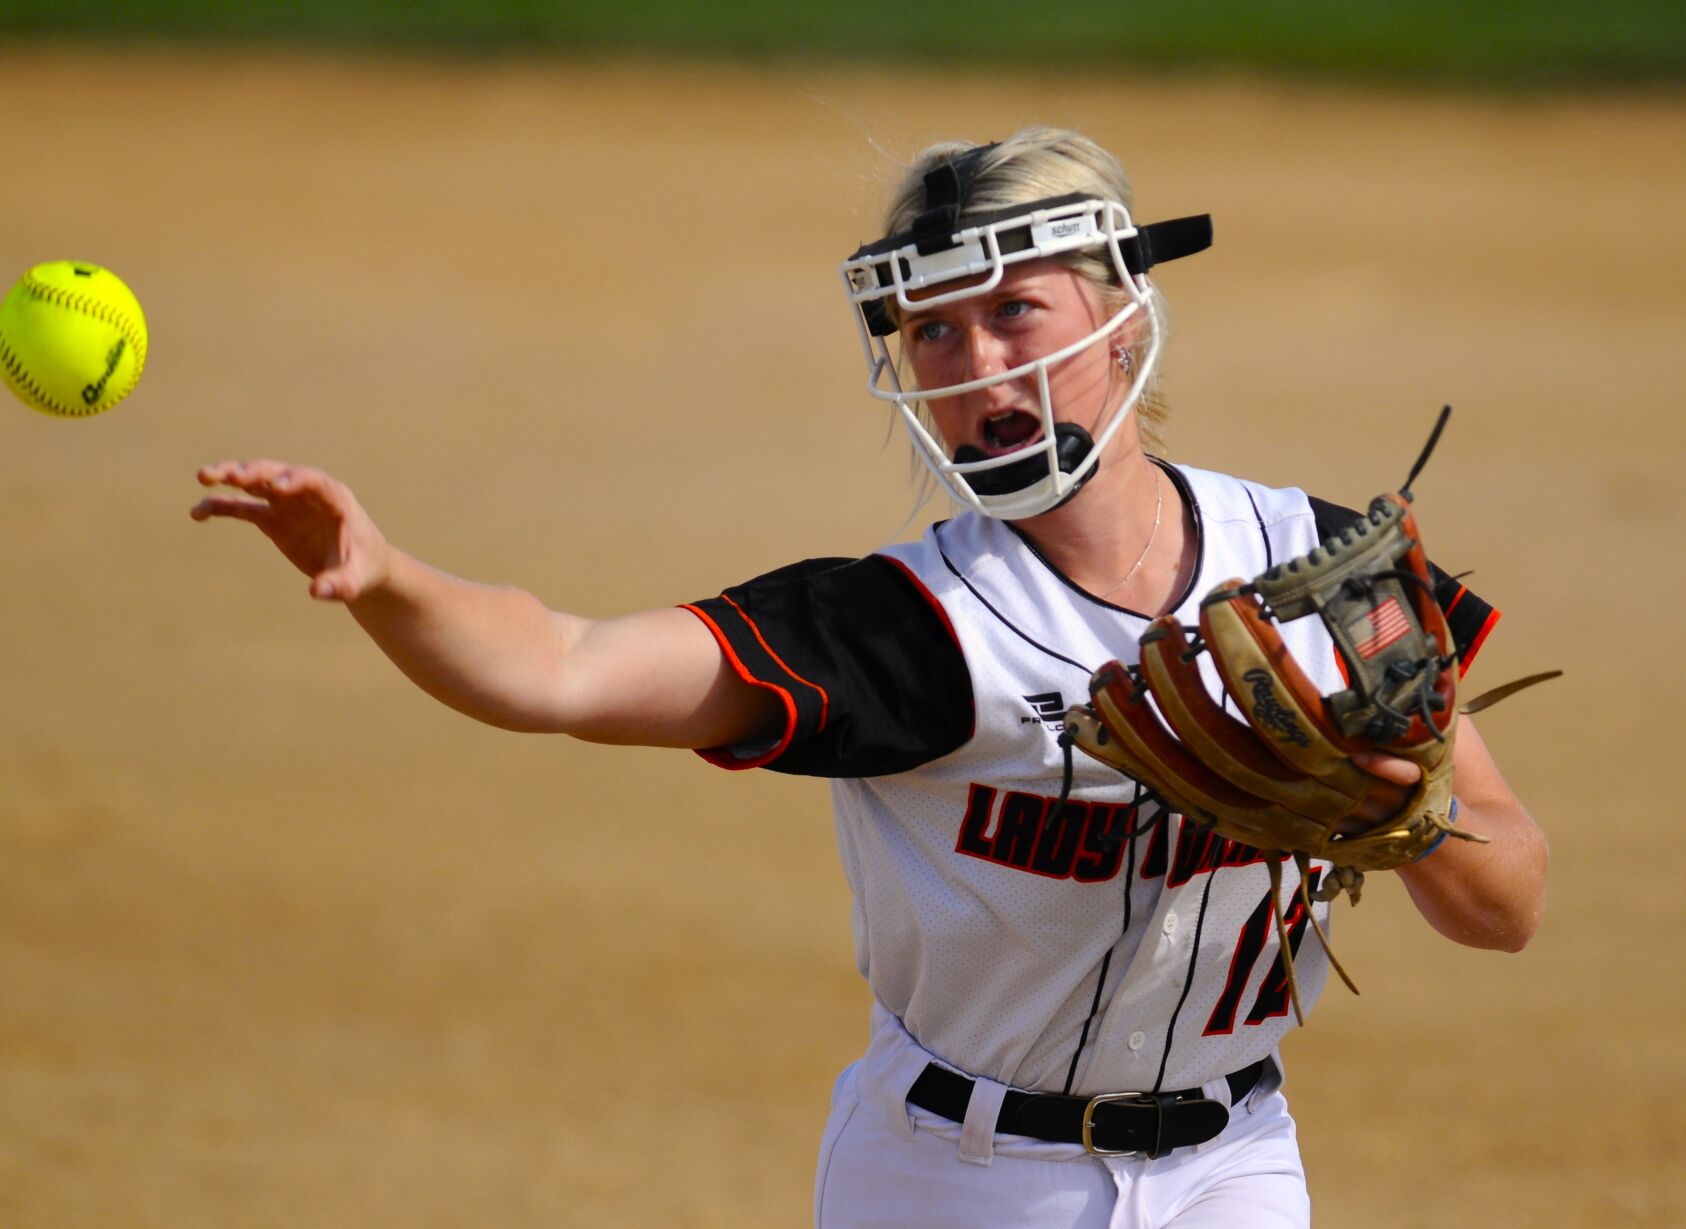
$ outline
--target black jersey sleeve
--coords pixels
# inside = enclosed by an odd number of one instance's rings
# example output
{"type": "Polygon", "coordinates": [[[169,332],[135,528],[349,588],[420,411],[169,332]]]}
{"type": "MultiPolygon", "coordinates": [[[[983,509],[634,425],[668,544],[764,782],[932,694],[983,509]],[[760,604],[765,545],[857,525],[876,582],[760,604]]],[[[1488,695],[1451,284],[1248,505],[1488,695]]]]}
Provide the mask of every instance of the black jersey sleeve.
{"type": "Polygon", "coordinates": [[[815,559],[788,566],[684,607],[706,624],[740,678],[778,694],[786,713],[783,728],[765,745],[700,750],[707,761],[728,768],[766,767],[779,772],[824,777],[866,777],[905,771],[944,756],[972,737],[974,708],[970,675],[959,644],[939,604],[902,568],[882,556],[815,559]]]}
{"type": "MultiPolygon", "coordinates": [[[[1459,657],[1459,675],[1466,673],[1501,613],[1430,560],[1430,567],[1435,583],[1435,595],[1447,620],[1459,657]]],[[[1320,539],[1336,534],[1363,516],[1359,511],[1309,496],[1320,539]]]]}

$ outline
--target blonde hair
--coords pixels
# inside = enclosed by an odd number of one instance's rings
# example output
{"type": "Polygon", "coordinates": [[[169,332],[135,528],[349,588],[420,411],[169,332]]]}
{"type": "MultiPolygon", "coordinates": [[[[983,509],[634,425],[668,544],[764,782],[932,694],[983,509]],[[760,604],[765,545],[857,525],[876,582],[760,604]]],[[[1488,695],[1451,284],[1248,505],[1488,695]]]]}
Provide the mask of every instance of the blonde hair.
{"type": "MultiPolygon", "coordinates": [[[[1089,138],[1070,130],[1035,125],[1013,134],[983,155],[964,200],[958,226],[965,227],[976,216],[1043,199],[1072,194],[1119,202],[1131,210],[1133,195],[1127,175],[1118,160],[1089,138]]],[[[925,205],[924,178],[928,172],[979,145],[961,140],[931,144],[914,159],[894,192],[886,213],[884,234],[895,235],[908,231],[925,205]]],[[[1126,300],[1110,259],[1101,251],[1083,251],[1053,257],[1097,286],[1105,309],[1116,312],[1126,300]]],[[[1162,455],[1168,413],[1157,372],[1151,374],[1134,411],[1144,450],[1162,455]]],[[[1142,371],[1147,338],[1141,336],[1130,348],[1135,370],[1142,371]]],[[[1165,313],[1161,297],[1160,312],[1162,330],[1165,313]]],[[[894,313],[893,300],[886,306],[894,313]]]]}

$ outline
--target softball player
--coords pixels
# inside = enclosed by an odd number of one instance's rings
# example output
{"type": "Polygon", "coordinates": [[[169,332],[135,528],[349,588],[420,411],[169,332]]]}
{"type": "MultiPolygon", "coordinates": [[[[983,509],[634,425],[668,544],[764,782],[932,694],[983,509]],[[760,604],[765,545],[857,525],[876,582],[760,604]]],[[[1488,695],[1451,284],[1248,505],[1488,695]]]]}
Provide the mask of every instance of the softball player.
{"type": "MultiPolygon", "coordinates": [[[[710,763],[829,777],[860,965],[875,994],[869,1049],[837,1080],[815,1187],[818,1225],[1305,1226],[1310,1211],[1276,1046],[1293,1018],[1261,855],[1164,814],[1105,765],[1061,754],[1060,719],[1101,661],[1129,659],[1148,619],[1171,611],[1191,623],[1207,589],[1305,551],[1355,514],[1307,496],[1166,462],[1154,454],[1165,411],[1155,392],[1163,312],[1149,269],[1205,248],[1211,227],[1203,217],[1139,226],[1117,161],[1075,133],[1033,128],[993,146],[933,146],[915,164],[890,207],[885,236],[843,263],[874,394],[893,405],[931,472],[962,510],[915,541],[860,559],[809,559],[683,607],[594,621],[549,610],[528,594],[447,577],[389,545],[346,487],[322,472],[269,461],[208,465],[198,480],[236,489],[204,498],[192,514],[252,521],[312,580],[312,595],[341,602],[410,679],[447,704],[491,724],[597,740],[697,748],[710,763]]],[[[1429,925],[1461,943],[1517,951],[1537,927],[1543,904],[1545,842],[1466,720],[1455,745],[1459,824],[1492,837],[1490,846],[1450,842],[1399,874],[1429,925]]],[[[1467,667],[1498,614],[1442,572],[1438,591],[1467,667]]],[[[1282,629],[1323,689],[1340,689],[1330,642],[1312,619],[1282,629]]],[[[1308,1009],[1329,971],[1297,908],[1285,928],[1308,1009]]],[[[1408,786],[1416,767],[1378,754],[1363,761],[1379,778],[1408,786]]]]}

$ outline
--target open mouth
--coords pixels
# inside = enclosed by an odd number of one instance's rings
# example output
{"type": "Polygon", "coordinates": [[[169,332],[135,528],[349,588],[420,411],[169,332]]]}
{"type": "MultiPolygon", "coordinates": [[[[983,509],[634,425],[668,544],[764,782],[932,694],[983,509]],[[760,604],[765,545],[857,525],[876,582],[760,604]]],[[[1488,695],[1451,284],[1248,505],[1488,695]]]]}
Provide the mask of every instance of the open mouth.
{"type": "Polygon", "coordinates": [[[1039,416],[1020,410],[1008,410],[986,418],[982,426],[983,453],[989,457],[1004,455],[1021,449],[1037,442],[1042,435],[1042,422],[1039,416]]]}

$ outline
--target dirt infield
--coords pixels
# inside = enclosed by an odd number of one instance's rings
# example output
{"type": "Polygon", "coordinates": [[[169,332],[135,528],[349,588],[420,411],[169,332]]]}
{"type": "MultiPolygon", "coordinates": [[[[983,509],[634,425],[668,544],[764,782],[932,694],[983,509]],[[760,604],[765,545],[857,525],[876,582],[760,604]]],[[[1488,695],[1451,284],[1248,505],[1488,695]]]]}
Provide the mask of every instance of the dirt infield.
{"type": "Polygon", "coordinates": [[[863,1045],[866,1019],[823,787],[764,774],[724,775],[681,753],[596,748],[481,729],[425,700],[244,526],[190,524],[194,466],[220,456],[277,455],[328,466],[354,485],[394,539],[452,571],[527,586],[553,604],[595,614],[689,599],[800,556],[865,552],[896,533],[910,503],[905,450],[869,399],[834,266],[868,237],[891,161],[939,135],[998,136],[1031,120],[1077,124],[1127,156],[1146,218],[1212,211],[1218,246],[1162,274],[1176,317],[1169,363],[1175,457],[1357,502],[1401,478],[1442,400],[1460,409],[1418,495],[1435,555],[1508,612],[1474,673],[1477,688],[1555,664],[1569,677],[1483,717],[1486,739],[1553,842],[1550,918],[1523,956],[1471,953],[1434,938],[1386,880],[1337,929],[1364,996],[1331,991],[1286,1055],[1319,1224],[1379,1226],[1675,1226],[1686,1222],[1680,968],[1683,862],[1667,768],[1680,706],[1682,324],[1686,322],[1686,101],[1396,97],[1238,82],[944,78],[533,63],[373,62],[14,48],[0,52],[8,173],[0,198],[0,278],[52,257],[109,263],[137,290],[153,326],[149,372],[129,404],[80,425],[0,406],[0,859],[0,1224],[7,1226],[725,1226],[806,1224],[813,1158],[833,1076],[863,1045]]]}

